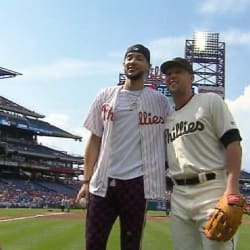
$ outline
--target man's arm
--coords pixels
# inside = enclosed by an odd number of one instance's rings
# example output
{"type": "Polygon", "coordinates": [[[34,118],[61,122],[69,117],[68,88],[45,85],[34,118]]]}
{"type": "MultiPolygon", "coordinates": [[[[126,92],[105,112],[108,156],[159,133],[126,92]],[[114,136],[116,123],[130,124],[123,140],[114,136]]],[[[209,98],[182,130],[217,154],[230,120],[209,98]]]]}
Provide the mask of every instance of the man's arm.
{"type": "Polygon", "coordinates": [[[99,137],[93,134],[91,134],[87,143],[85,151],[84,160],[84,180],[90,180],[91,177],[93,173],[93,169],[97,160],[98,160],[100,147],[101,143],[101,137],[99,137]]]}
{"type": "Polygon", "coordinates": [[[241,169],[242,149],[240,143],[240,141],[235,141],[227,145],[226,150],[226,164],[228,173],[226,191],[225,189],[225,194],[238,194],[240,193],[239,188],[239,181],[241,169]]]}
{"type": "Polygon", "coordinates": [[[76,202],[80,202],[79,201],[81,197],[85,197],[88,198],[89,190],[89,183],[91,176],[92,176],[94,167],[98,159],[99,155],[100,147],[102,138],[97,136],[92,133],[91,134],[89,138],[85,149],[84,162],[84,177],[83,184],[77,195],[76,202]]]}

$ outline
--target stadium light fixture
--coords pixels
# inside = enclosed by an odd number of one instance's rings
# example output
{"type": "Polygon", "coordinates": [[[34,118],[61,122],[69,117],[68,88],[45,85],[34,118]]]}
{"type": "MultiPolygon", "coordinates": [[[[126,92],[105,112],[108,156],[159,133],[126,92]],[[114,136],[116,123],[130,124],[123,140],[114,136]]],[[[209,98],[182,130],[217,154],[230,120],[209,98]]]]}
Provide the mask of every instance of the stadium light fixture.
{"type": "Polygon", "coordinates": [[[194,44],[193,50],[194,54],[198,54],[203,55],[201,54],[208,55],[215,55],[218,53],[219,39],[219,33],[207,32],[194,32],[193,36],[194,44]]]}
{"type": "Polygon", "coordinates": [[[205,50],[206,42],[206,37],[204,33],[205,32],[195,32],[194,35],[193,40],[194,38],[194,48],[199,51],[203,51],[205,50]]]}

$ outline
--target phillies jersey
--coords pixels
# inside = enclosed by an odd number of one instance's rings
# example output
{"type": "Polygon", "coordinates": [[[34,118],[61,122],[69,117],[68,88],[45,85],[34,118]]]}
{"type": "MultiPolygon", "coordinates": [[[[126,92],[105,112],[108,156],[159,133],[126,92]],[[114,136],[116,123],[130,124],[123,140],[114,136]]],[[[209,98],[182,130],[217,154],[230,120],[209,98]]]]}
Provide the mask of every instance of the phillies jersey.
{"type": "MultiPolygon", "coordinates": [[[[136,117],[141,140],[142,169],[144,180],[144,190],[146,199],[160,199],[164,198],[166,186],[165,183],[165,162],[164,139],[164,134],[165,124],[167,117],[172,111],[167,99],[164,95],[152,89],[146,87],[142,91],[137,101],[137,115],[136,117]]],[[[90,192],[97,195],[105,197],[108,185],[108,170],[110,163],[110,155],[113,147],[111,138],[114,136],[114,124],[116,117],[117,97],[123,86],[114,86],[106,88],[100,92],[94,101],[90,109],[90,111],[83,125],[94,134],[102,138],[100,152],[98,160],[95,166],[93,175],[90,184],[90,192]]]]}
{"type": "Polygon", "coordinates": [[[213,93],[208,93],[204,94],[195,94],[189,102],[180,109],[175,111],[168,119],[165,132],[166,140],[166,150],[169,168],[169,177],[183,177],[188,176],[202,172],[224,169],[226,164],[223,156],[225,150],[220,138],[228,131],[232,129],[237,129],[236,124],[226,104],[221,97],[213,93]]]}

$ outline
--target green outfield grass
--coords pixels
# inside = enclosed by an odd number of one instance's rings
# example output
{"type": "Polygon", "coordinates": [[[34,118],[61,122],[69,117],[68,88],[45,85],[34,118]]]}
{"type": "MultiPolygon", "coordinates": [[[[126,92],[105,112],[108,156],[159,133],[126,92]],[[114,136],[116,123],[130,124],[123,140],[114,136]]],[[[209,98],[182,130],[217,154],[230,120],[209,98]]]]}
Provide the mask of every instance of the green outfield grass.
{"type": "MultiPolygon", "coordinates": [[[[0,222],[0,246],[2,246],[2,250],[84,250],[84,224],[83,219],[59,219],[39,217],[38,218],[7,222],[0,222]]],[[[171,250],[172,246],[170,232],[169,223],[157,221],[148,221],[145,228],[143,244],[143,250],[171,250]]],[[[0,217],[18,216],[47,213],[49,212],[47,210],[29,209],[0,209],[0,217]]],[[[250,243],[249,239],[250,235],[250,224],[243,224],[240,229],[239,238],[238,250],[250,250],[250,243]]],[[[107,250],[119,250],[119,224],[115,222],[108,244],[107,250]]],[[[72,210],[71,213],[83,215],[85,211],[79,210],[72,210]]],[[[151,215],[164,215],[164,213],[154,212],[150,212],[151,215]]],[[[60,212],[60,210],[55,210],[51,212],[60,212]]]]}

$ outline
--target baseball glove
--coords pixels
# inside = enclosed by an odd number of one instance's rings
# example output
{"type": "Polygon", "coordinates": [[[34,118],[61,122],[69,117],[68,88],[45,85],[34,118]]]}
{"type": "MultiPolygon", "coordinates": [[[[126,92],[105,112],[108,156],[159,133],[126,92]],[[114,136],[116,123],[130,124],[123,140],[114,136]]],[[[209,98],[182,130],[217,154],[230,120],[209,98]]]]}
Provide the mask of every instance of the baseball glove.
{"type": "Polygon", "coordinates": [[[221,241],[227,241],[231,239],[237,230],[241,222],[242,216],[245,211],[246,204],[245,200],[242,195],[236,194],[231,194],[229,195],[225,195],[221,197],[214,210],[212,214],[209,218],[204,227],[204,232],[207,237],[212,240],[221,241]]]}

